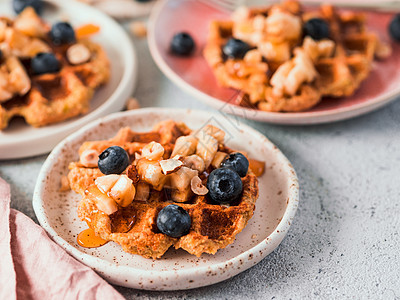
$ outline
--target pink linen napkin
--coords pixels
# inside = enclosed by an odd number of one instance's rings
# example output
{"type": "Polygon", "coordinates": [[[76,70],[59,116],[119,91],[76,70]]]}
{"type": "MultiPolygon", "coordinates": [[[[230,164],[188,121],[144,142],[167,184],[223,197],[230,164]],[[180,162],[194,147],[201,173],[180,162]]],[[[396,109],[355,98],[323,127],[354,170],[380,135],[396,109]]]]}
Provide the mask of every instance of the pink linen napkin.
{"type": "Polygon", "coordinates": [[[8,184],[0,177],[0,299],[86,299],[124,299],[117,291],[93,271],[70,256],[60,247],[51,240],[43,229],[22,213],[10,208],[10,189],[8,184]]]}

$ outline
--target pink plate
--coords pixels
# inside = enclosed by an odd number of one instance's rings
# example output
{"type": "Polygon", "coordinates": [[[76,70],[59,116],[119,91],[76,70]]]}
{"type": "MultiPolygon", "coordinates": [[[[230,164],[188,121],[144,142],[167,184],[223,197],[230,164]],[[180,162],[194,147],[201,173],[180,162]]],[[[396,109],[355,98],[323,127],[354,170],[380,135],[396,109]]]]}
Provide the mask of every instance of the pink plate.
{"type": "MultiPolygon", "coordinates": [[[[364,114],[377,109],[395,99],[400,93],[400,45],[392,42],[393,52],[391,57],[383,61],[375,62],[371,74],[362,84],[360,88],[353,96],[339,99],[325,99],[310,111],[295,113],[274,113],[254,110],[237,106],[234,102],[237,91],[230,89],[219,87],[211,70],[202,55],[202,50],[205,44],[208,33],[208,27],[211,20],[218,19],[229,19],[229,13],[209,6],[200,1],[194,0],[170,0],[160,2],[154,9],[150,18],[149,34],[148,38],[150,50],[155,61],[167,77],[180,87],[200,100],[217,109],[246,118],[266,122],[285,124],[309,124],[324,123],[346,119],[364,114]],[[195,40],[197,46],[194,55],[188,58],[174,56],[169,51],[169,45],[173,35],[181,30],[190,33],[195,40]]],[[[377,12],[366,11],[369,28],[378,34],[385,41],[391,41],[387,32],[387,26],[393,14],[377,12]]]]}

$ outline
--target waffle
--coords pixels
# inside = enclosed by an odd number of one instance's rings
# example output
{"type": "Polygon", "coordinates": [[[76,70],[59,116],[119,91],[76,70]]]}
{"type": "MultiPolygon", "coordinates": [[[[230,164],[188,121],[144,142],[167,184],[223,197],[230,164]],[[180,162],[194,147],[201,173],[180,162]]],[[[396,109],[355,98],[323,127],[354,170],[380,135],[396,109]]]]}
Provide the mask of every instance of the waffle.
{"type": "Polygon", "coordinates": [[[211,21],[208,39],[204,52],[204,57],[212,69],[219,84],[224,87],[237,89],[241,91],[237,104],[274,112],[293,112],[307,110],[319,103],[323,97],[342,97],[352,95],[371,71],[371,65],[375,57],[384,58],[390,55],[390,47],[382,43],[375,34],[368,31],[365,25],[365,15],[355,12],[339,12],[330,5],[322,5],[319,11],[307,12],[295,1],[286,1],[281,4],[263,8],[239,8],[232,16],[232,20],[211,21]],[[302,26],[308,20],[315,17],[326,20],[330,28],[330,38],[316,42],[309,37],[303,37],[302,26]],[[242,39],[252,47],[242,59],[227,58],[221,49],[230,38],[242,39]],[[304,60],[309,60],[313,63],[308,65],[304,60]],[[387,50],[384,54],[382,48],[387,50]]]}
{"type": "Polygon", "coordinates": [[[375,53],[377,51],[379,42],[378,38],[374,33],[368,32],[365,26],[365,17],[362,13],[348,12],[340,14],[331,6],[322,6],[318,16],[324,19],[329,23],[331,30],[331,36],[336,44],[336,49],[333,56],[321,59],[317,62],[316,67],[320,75],[318,85],[323,96],[338,97],[348,96],[352,95],[364,79],[366,79],[371,70],[371,64],[374,59],[375,53]]]}
{"type": "MultiPolygon", "coordinates": [[[[248,174],[242,178],[243,186],[243,193],[239,202],[232,205],[220,205],[212,204],[210,198],[193,194],[185,203],[177,203],[171,200],[172,189],[151,187],[150,197],[144,201],[136,198],[130,205],[124,208],[119,208],[117,212],[108,215],[100,211],[96,205],[95,192],[90,192],[93,187],[94,180],[103,175],[97,167],[89,168],[84,167],[80,162],[72,162],[70,166],[68,177],[71,188],[83,196],[78,209],[78,215],[81,220],[86,221],[89,227],[93,229],[97,235],[108,241],[113,241],[121,245],[124,251],[148,258],[159,258],[172,246],[183,249],[192,254],[199,256],[203,253],[214,254],[234,241],[236,234],[242,231],[253,214],[255,202],[258,197],[258,182],[256,176],[249,170],[248,174]],[[192,223],[189,233],[179,238],[173,238],[159,232],[156,223],[158,212],[164,207],[173,203],[184,208],[190,215],[192,223]],[[125,225],[132,221],[134,225],[130,228],[125,225]]],[[[114,144],[121,146],[133,157],[138,156],[145,145],[153,141],[157,141],[162,144],[165,150],[163,158],[166,159],[170,157],[178,137],[194,133],[184,125],[173,121],[165,121],[156,126],[151,133],[137,133],[128,128],[124,128],[111,140],[87,142],[82,145],[79,151],[81,155],[88,149],[102,151],[114,144]]],[[[204,184],[207,180],[207,176],[214,167],[209,166],[200,176],[204,184]]],[[[234,151],[219,143],[219,150],[228,153],[234,151]]],[[[131,166],[124,172],[135,181],[136,176],[130,170],[131,166]]],[[[143,181],[138,181],[138,185],[143,181]]]]}
{"type": "MultiPolygon", "coordinates": [[[[108,59],[102,47],[86,39],[78,39],[77,43],[85,45],[91,55],[87,62],[76,65],[69,64],[66,54],[70,45],[56,47],[50,41],[48,37],[49,26],[43,23],[42,31],[30,33],[22,32],[15,28],[17,23],[8,20],[8,29],[14,31],[15,39],[10,41],[6,39],[0,44],[6,57],[13,57],[19,59],[30,80],[30,88],[26,93],[16,94],[11,98],[0,102],[0,129],[5,129],[12,118],[18,116],[23,117],[28,124],[37,127],[59,122],[88,112],[90,102],[96,89],[108,81],[110,75],[108,59]],[[40,52],[53,52],[61,64],[60,72],[38,75],[33,75],[30,66],[30,59],[40,52]],[[29,52],[23,51],[24,47],[18,47],[21,42],[28,43],[29,52]]],[[[36,19],[41,21],[32,8],[27,8],[18,18],[36,19]]]]}

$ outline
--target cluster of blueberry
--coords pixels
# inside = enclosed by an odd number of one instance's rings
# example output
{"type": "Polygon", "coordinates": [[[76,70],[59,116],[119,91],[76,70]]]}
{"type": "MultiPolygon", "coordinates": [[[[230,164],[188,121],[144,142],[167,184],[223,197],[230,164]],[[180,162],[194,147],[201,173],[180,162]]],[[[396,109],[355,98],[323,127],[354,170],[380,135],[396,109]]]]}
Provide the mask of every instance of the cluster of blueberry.
{"type": "MultiPolygon", "coordinates": [[[[249,162],[243,154],[239,153],[232,153],[222,162],[221,167],[212,171],[209,176],[207,182],[207,187],[209,191],[208,195],[213,202],[217,204],[232,204],[238,201],[241,195],[243,187],[241,177],[246,176],[249,166],[249,162]]],[[[191,224],[191,219],[189,213],[182,207],[172,204],[165,207],[158,213],[157,220],[157,227],[162,233],[175,238],[188,234],[191,224]]],[[[98,162],[98,166],[101,172],[106,175],[115,174],[120,174],[130,165],[129,157],[126,151],[122,148],[118,146],[112,146],[103,151],[99,156],[98,162]]]]}
{"type": "MultiPolygon", "coordinates": [[[[38,53],[31,61],[31,67],[33,74],[38,75],[48,73],[54,73],[60,71],[61,65],[59,61],[53,53],[38,53]]],[[[49,34],[49,37],[52,43],[56,46],[71,44],[76,41],[75,32],[71,25],[66,22],[58,22],[53,25],[49,34]]],[[[33,7],[38,14],[42,13],[43,6],[43,2],[40,0],[13,0],[13,8],[17,14],[21,13],[25,8],[29,7],[33,7]]]]}
{"type": "MultiPolygon", "coordinates": [[[[249,165],[247,158],[242,153],[232,153],[226,160],[222,162],[221,167],[212,171],[209,176],[207,182],[207,187],[209,191],[208,195],[212,201],[218,204],[231,204],[236,202],[240,197],[243,189],[242,182],[240,177],[246,176],[249,165]]],[[[158,214],[157,221],[157,228],[163,233],[169,236],[177,238],[186,235],[189,231],[191,224],[191,219],[189,213],[181,207],[177,205],[171,204],[162,209],[158,214]]]]}
{"type": "MultiPolygon", "coordinates": [[[[31,61],[31,68],[34,74],[38,75],[48,73],[55,73],[59,71],[61,67],[60,63],[53,53],[38,53],[31,61]]],[[[70,24],[66,22],[58,22],[53,25],[50,32],[50,38],[53,44],[57,46],[75,43],[76,39],[74,30],[70,24]]]]}
{"type": "MultiPolygon", "coordinates": [[[[303,28],[304,36],[309,36],[315,40],[318,41],[329,37],[330,33],[329,24],[324,20],[320,18],[313,18],[304,23],[303,28]]],[[[187,56],[191,54],[195,48],[195,43],[192,37],[187,32],[182,32],[174,35],[171,42],[171,51],[175,54],[183,56],[187,56]]],[[[222,49],[224,55],[229,58],[236,59],[242,59],[251,48],[251,46],[240,39],[230,38],[222,49]]],[[[400,41],[400,14],[397,14],[392,20],[389,25],[389,32],[393,39],[400,41]]]]}

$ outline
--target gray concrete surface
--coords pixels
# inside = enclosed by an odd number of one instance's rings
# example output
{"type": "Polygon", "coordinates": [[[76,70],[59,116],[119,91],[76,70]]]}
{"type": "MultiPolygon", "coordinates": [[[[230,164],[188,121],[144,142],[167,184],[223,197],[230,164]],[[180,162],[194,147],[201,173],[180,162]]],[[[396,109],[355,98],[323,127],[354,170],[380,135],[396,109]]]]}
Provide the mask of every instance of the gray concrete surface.
{"type": "MultiPolygon", "coordinates": [[[[300,181],[301,199],[295,222],[281,245],[270,255],[254,267],[225,282],[194,290],[170,292],[150,292],[116,287],[128,299],[309,299],[400,299],[400,239],[399,235],[400,223],[400,100],[376,112],[351,120],[326,125],[306,126],[279,126],[245,121],[265,134],[285,153],[296,169],[300,181]]],[[[144,107],[155,106],[187,107],[209,109],[178,89],[159,71],[149,55],[146,42],[135,40],[140,60],[140,77],[135,95],[144,107]]],[[[46,156],[20,160],[0,161],[0,176],[10,183],[12,188],[12,206],[36,220],[31,204],[31,200],[37,174],[46,156]]]]}

